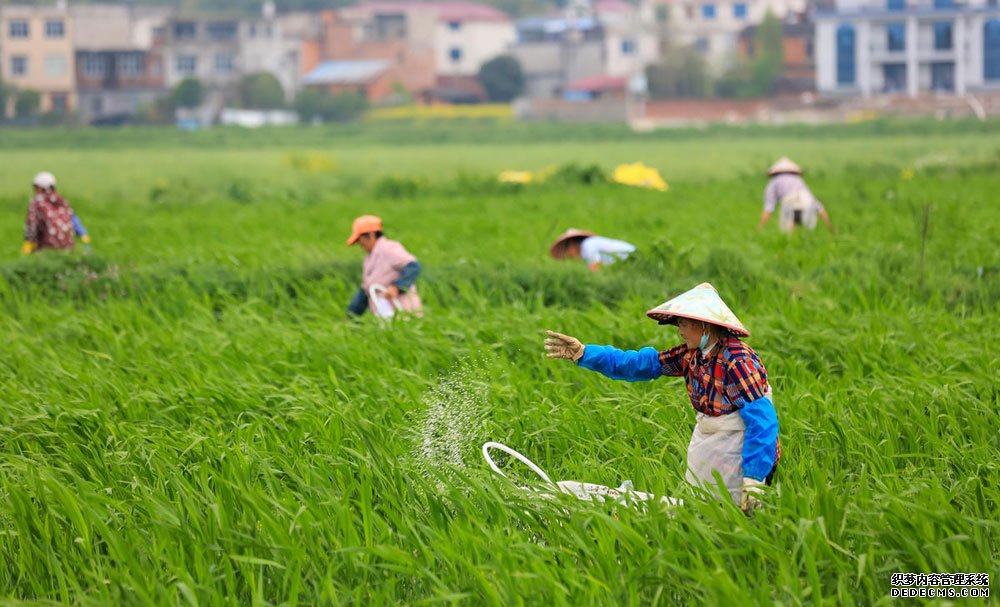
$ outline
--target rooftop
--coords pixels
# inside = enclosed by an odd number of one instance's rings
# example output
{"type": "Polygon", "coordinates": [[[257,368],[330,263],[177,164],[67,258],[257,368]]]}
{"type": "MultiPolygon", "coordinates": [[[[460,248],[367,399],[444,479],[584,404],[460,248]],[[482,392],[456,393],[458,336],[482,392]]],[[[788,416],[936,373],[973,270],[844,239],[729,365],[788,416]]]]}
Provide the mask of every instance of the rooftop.
{"type": "Polygon", "coordinates": [[[389,61],[377,60],[342,60],[340,61],[327,61],[321,63],[302,80],[305,85],[363,84],[382,74],[390,65],[389,61]]]}

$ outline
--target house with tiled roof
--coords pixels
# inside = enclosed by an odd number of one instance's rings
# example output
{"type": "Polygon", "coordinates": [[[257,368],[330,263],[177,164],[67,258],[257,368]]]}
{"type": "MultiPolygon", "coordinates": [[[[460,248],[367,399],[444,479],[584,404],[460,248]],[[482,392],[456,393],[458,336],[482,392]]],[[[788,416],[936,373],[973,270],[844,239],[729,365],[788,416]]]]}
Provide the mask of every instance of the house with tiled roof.
{"type": "Polygon", "coordinates": [[[308,70],[317,69],[326,61],[387,61],[393,86],[388,87],[389,94],[379,97],[382,86],[371,89],[376,96],[371,100],[379,102],[401,88],[416,96],[432,95],[435,90],[478,91],[477,73],[482,64],[509,51],[516,37],[513,21],[504,13],[488,5],[461,1],[424,2],[418,1],[395,1],[366,3],[320,14],[320,34],[304,51],[308,70]]]}

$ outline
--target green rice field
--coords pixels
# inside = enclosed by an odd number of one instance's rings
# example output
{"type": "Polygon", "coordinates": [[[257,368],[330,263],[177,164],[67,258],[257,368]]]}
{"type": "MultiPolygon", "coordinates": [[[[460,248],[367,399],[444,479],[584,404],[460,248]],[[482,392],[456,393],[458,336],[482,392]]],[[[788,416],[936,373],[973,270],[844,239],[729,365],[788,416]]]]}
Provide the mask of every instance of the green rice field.
{"type": "MultiPolygon", "coordinates": [[[[895,123],[838,127],[730,128],[633,134],[616,127],[458,123],[258,131],[0,131],[0,321],[5,342],[0,354],[0,594],[6,604],[151,605],[892,605],[892,573],[987,573],[996,585],[1000,540],[1000,123],[895,123]],[[774,486],[754,518],[692,490],[684,481],[684,459],[695,415],[679,377],[644,383],[615,382],[541,354],[545,329],[631,349],[679,344],[676,329],[646,319],[645,311],[705,280],[711,282],[752,333],[748,340],[769,370],[784,451],[774,486]],[[362,250],[344,246],[354,216],[373,212],[420,260],[424,318],[392,323],[347,320],[344,310],[360,279],[362,250]],[[614,486],[629,478],[639,490],[684,498],[684,507],[643,511],[521,490],[530,474],[505,461],[512,480],[491,473],[479,450],[489,439],[509,444],[553,476],[614,486]],[[18,254],[32,177],[49,169],[94,238],[91,252],[18,254]],[[783,154],[798,161],[838,230],[786,235],[775,224],[756,232],[767,165],[783,154]],[[597,272],[546,257],[550,240],[569,226],[636,243],[635,256],[597,272]],[[671,187],[665,193],[626,187],[604,180],[618,163],[639,161],[658,168],[671,187]],[[521,186],[497,183],[505,169],[548,172],[547,181],[521,186]]],[[[955,605],[997,604],[992,597],[955,599],[955,605]]],[[[919,604],[949,604],[947,599],[908,599],[919,604]]]]}

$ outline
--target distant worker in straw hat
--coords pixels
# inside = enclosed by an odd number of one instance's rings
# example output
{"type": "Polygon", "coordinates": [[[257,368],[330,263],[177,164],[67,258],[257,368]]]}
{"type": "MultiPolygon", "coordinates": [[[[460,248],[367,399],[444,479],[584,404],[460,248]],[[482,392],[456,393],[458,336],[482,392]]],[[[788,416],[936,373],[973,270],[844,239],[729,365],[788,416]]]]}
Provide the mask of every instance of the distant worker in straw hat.
{"type": "Polygon", "coordinates": [[[812,193],[803,179],[801,167],[786,157],[781,157],[768,171],[769,180],[764,193],[764,207],[757,229],[762,228],[769,220],[776,208],[780,204],[779,226],[781,231],[790,233],[800,226],[811,230],[815,228],[817,216],[825,223],[828,229],[833,230],[829,216],[822,204],[812,193]]]}
{"type": "Polygon", "coordinates": [[[24,230],[24,242],[21,250],[23,255],[27,255],[42,249],[71,249],[75,247],[75,235],[89,249],[91,239],[81,221],[67,202],[56,192],[56,179],[52,173],[43,171],[34,176],[33,182],[34,194],[29,204],[24,230]]]}
{"type": "Polygon", "coordinates": [[[400,243],[385,237],[381,218],[371,215],[363,215],[354,220],[351,234],[347,241],[348,245],[358,244],[365,252],[361,286],[352,299],[348,307],[349,314],[360,316],[368,309],[378,316],[391,316],[394,309],[415,314],[421,311],[421,303],[415,283],[421,272],[421,263],[400,243]],[[388,313],[378,304],[387,301],[390,307],[388,313]]]}
{"type": "Polygon", "coordinates": [[[760,505],[766,487],[771,484],[780,454],[777,419],[766,369],[754,350],[740,339],[750,334],[723,301],[711,283],[703,283],[647,312],[647,316],[663,324],[677,325],[683,343],[661,352],[651,347],[624,351],[611,346],[585,345],[575,338],[550,331],[544,345],[549,357],[574,360],[580,367],[599,372],[612,379],[630,381],[652,380],[662,376],[684,376],[690,401],[697,413],[695,426],[688,448],[686,477],[689,483],[712,490],[717,486],[714,473],[719,472],[731,499],[749,514],[760,505]]]}
{"type": "Polygon", "coordinates": [[[627,242],[599,236],[589,231],[570,228],[561,234],[551,246],[550,253],[554,259],[560,260],[568,258],[575,259],[582,259],[591,271],[596,271],[600,266],[611,264],[618,260],[627,258],[635,250],[635,246],[627,242]]]}

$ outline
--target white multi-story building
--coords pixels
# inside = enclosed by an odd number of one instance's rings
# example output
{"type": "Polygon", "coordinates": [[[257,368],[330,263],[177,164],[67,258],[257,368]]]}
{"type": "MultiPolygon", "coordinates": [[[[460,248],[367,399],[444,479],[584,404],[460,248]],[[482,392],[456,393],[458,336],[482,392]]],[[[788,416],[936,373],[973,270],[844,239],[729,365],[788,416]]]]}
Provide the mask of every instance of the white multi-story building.
{"type": "Polygon", "coordinates": [[[301,38],[297,35],[287,35],[285,29],[292,23],[275,14],[273,4],[265,3],[261,16],[253,18],[197,17],[175,16],[164,25],[164,57],[166,86],[171,87],[186,78],[198,78],[210,91],[229,92],[243,76],[259,72],[268,72],[274,75],[281,84],[287,98],[291,98],[301,82],[301,38]]]}
{"type": "Polygon", "coordinates": [[[807,12],[807,0],[656,0],[656,20],[659,24],[666,52],[671,48],[693,46],[705,57],[710,67],[717,73],[732,65],[737,60],[738,39],[742,30],[748,26],[761,23],[769,12],[782,21],[807,12]]]}
{"type": "Polygon", "coordinates": [[[518,41],[512,53],[520,62],[526,77],[526,96],[531,97],[559,97],[576,82],[598,78],[606,82],[622,82],[642,75],[646,66],[658,60],[660,47],[651,2],[644,1],[635,6],[621,0],[601,0],[591,3],[587,0],[574,0],[560,16],[525,18],[518,22],[518,41]]]}
{"type": "MultiPolygon", "coordinates": [[[[0,6],[0,75],[9,84],[21,89],[38,91],[40,95],[40,110],[45,111],[65,112],[74,110],[76,106],[74,75],[75,69],[72,32],[73,22],[64,2],[56,6],[38,6],[18,5],[0,6]]],[[[1,119],[6,108],[0,108],[1,119]]]]}
{"type": "Polygon", "coordinates": [[[852,95],[904,94],[914,97],[926,92],[962,94],[982,90],[1000,90],[1000,7],[997,0],[970,0],[960,3],[950,0],[839,0],[834,8],[817,11],[815,45],[817,90],[822,93],[852,95]]]}
{"type": "Polygon", "coordinates": [[[509,16],[488,5],[458,0],[430,1],[399,0],[363,3],[340,10],[341,19],[352,26],[352,38],[355,43],[382,42],[393,40],[407,41],[410,45],[432,49],[437,78],[475,77],[482,64],[508,51],[516,39],[514,24],[509,16]]]}

